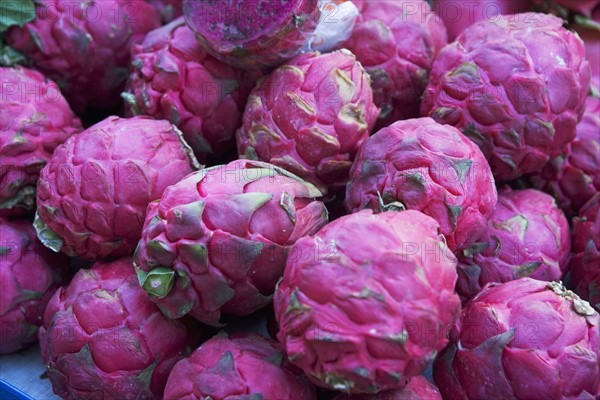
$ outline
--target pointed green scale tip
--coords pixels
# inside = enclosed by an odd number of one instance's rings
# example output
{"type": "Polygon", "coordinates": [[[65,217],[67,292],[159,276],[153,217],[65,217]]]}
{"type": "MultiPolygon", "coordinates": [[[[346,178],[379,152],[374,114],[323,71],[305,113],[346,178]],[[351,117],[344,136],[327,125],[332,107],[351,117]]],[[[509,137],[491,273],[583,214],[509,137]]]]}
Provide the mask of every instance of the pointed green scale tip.
{"type": "Polygon", "coordinates": [[[485,242],[477,242],[462,251],[464,257],[472,257],[478,254],[482,253],[489,247],[489,243],[485,242]]]}
{"type": "Polygon", "coordinates": [[[463,134],[473,140],[476,139],[482,142],[485,142],[485,138],[476,126],[472,123],[470,123],[464,128],[463,129],[463,134]]]}
{"type": "Polygon", "coordinates": [[[324,381],[326,385],[336,390],[345,391],[349,391],[355,386],[355,382],[352,381],[339,376],[333,373],[326,373],[323,377],[323,379],[319,379],[319,376],[316,376],[317,380],[324,381]]]}
{"type": "Polygon", "coordinates": [[[146,292],[157,297],[162,298],[166,296],[171,290],[175,281],[175,271],[162,267],[155,268],[149,272],[144,271],[135,264],[134,264],[139,283],[146,292]]]}
{"type": "Polygon", "coordinates": [[[494,257],[497,257],[502,247],[502,245],[501,241],[496,235],[492,235],[492,239],[493,239],[495,243],[494,252],[494,257]]]}
{"type": "Polygon", "coordinates": [[[443,120],[449,115],[455,111],[455,109],[454,108],[446,107],[440,107],[435,110],[434,110],[432,116],[433,114],[434,119],[439,120],[443,120]]]}
{"type": "Polygon", "coordinates": [[[97,291],[96,290],[95,295],[98,297],[108,300],[115,300],[116,296],[112,295],[105,290],[101,289],[97,291]]]}
{"type": "Polygon", "coordinates": [[[403,349],[405,348],[405,345],[408,339],[408,333],[405,329],[403,331],[397,334],[389,335],[387,338],[391,341],[400,344],[403,349]]]}
{"type": "Polygon", "coordinates": [[[448,72],[448,76],[464,75],[479,76],[479,73],[477,65],[473,63],[466,62],[461,65],[461,66],[454,70],[449,73],[448,72]]]}
{"type": "Polygon", "coordinates": [[[231,351],[227,351],[219,360],[213,369],[223,372],[231,371],[234,370],[234,359],[232,354],[231,351]]]}
{"type": "Polygon", "coordinates": [[[9,246],[0,246],[0,256],[4,256],[11,253],[11,247],[9,246]]]}
{"type": "Polygon", "coordinates": [[[20,293],[17,300],[16,298],[16,302],[22,302],[30,300],[35,300],[40,299],[43,297],[43,293],[36,291],[28,290],[24,289],[20,291],[20,293]]]}
{"type": "Polygon", "coordinates": [[[498,228],[513,234],[517,235],[522,242],[525,238],[525,234],[528,228],[528,221],[526,217],[520,214],[519,214],[500,223],[493,224],[498,228]]]}
{"type": "Polygon", "coordinates": [[[517,268],[517,277],[520,278],[528,277],[529,276],[536,272],[542,264],[541,262],[529,262],[521,265],[517,268]]]}
{"type": "Polygon", "coordinates": [[[250,146],[249,146],[245,149],[243,157],[246,159],[251,160],[258,160],[258,155],[254,147],[250,146]]]}
{"type": "Polygon", "coordinates": [[[261,175],[258,179],[267,177],[271,177],[279,175],[289,178],[295,181],[304,185],[308,190],[308,197],[313,198],[323,197],[323,193],[314,185],[306,181],[294,174],[278,166],[271,164],[263,162],[257,161],[247,161],[248,165],[252,167],[257,167],[258,170],[267,170],[263,172],[261,171],[261,175]]]}
{"type": "Polygon", "coordinates": [[[64,242],[61,237],[51,230],[39,216],[37,212],[36,212],[33,225],[36,231],[38,237],[42,244],[55,252],[60,252],[60,251],[64,244],[64,242]]]}
{"type": "Polygon", "coordinates": [[[466,178],[470,171],[472,164],[472,160],[459,160],[453,163],[453,165],[454,170],[455,170],[460,183],[464,183],[466,178]]]}
{"type": "Polygon", "coordinates": [[[296,223],[295,208],[294,201],[294,197],[286,192],[282,192],[279,203],[280,205],[285,211],[292,223],[294,224],[296,223]]]}
{"type": "Polygon", "coordinates": [[[147,250],[153,254],[172,254],[171,250],[167,244],[159,240],[154,239],[156,240],[151,240],[147,245],[147,250]]]}
{"type": "Polygon", "coordinates": [[[129,92],[122,92],[120,96],[124,101],[126,105],[127,105],[134,116],[137,115],[141,115],[142,113],[141,109],[138,104],[136,98],[134,94],[129,92]]]}
{"type": "Polygon", "coordinates": [[[389,377],[390,377],[396,381],[401,381],[403,378],[403,374],[400,372],[396,372],[392,371],[387,373],[389,377]]]}
{"type": "Polygon", "coordinates": [[[269,193],[253,192],[239,194],[231,196],[231,199],[236,203],[253,213],[256,211],[273,198],[273,195],[269,193]]]}
{"type": "Polygon", "coordinates": [[[407,180],[411,185],[414,188],[420,190],[424,190],[426,186],[425,185],[425,179],[424,179],[422,174],[420,173],[411,173],[409,174],[404,174],[405,177],[406,175],[407,180]]]}
{"type": "Polygon", "coordinates": [[[139,382],[140,382],[143,387],[146,388],[150,388],[151,380],[155,369],[158,363],[156,360],[146,368],[139,373],[134,379],[139,382]]]}
{"type": "Polygon", "coordinates": [[[302,304],[299,299],[297,290],[293,290],[291,294],[290,295],[289,303],[284,314],[287,315],[291,313],[301,313],[308,312],[312,310],[309,306],[302,304]]]}
{"type": "Polygon", "coordinates": [[[380,212],[393,211],[405,211],[406,209],[405,205],[399,201],[393,201],[386,202],[385,199],[393,198],[393,194],[387,193],[382,197],[379,191],[377,193],[378,197],[379,209],[380,212]]]}
{"type": "Polygon", "coordinates": [[[351,294],[350,297],[362,299],[375,299],[383,303],[387,302],[386,301],[384,296],[380,293],[376,292],[369,288],[365,287],[360,292],[351,294]]]}
{"type": "Polygon", "coordinates": [[[369,370],[367,368],[363,367],[357,367],[352,370],[353,373],[364,378],[369,379],[371,378],[371,374],[369,370]]]}
{"type": "Polygon", "coordinates": [[[34,0],[21,0],[19,1],[6,1],[0,2],[0,33],[5,31],[10,27],[14,26],[23,27],[27,22],[31,21],[36,17],[34,0]]]}
{"type": "Polygon", "coordinates": [[[452,205],[447,203],[445,204],[449,212],[450,216],[450,221],[454,228],[456,229],[458,221],[458,219],[462,213],[462,207],[456,205],[452,205]]]}
{"type": "Polygon", "coordinates": [[[370,177],[382,175],[385,173],[385,163],[381,161],[364,160],[361,166],[361,177],[363,180],[367,180],[367,178],[372,178],[370,177]]]}
{"type": "Polygon", "coordinates": [[[269,362],[277,366],[281,366],[283,362],[283,355],[280,351],[276,352],[272,355],[265,359],[269,362]]]}

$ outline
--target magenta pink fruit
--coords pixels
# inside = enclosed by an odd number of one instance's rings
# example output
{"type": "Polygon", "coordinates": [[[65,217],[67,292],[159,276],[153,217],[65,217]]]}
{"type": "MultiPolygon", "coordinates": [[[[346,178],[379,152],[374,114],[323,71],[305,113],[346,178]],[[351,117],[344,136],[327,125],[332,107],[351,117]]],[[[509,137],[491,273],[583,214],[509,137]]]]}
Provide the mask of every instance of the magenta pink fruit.
{"type": "Polygon", "coordinates": [[[419,117],[420,98],[427,84],[430,70],[434,57],[447,43],[446,31],[442,22],[434,14],[425,0],[370,0],[359,3],[360,15],[356,23],[351,38],[340,45],[353,52],[371,77],[375,103],[381,110],[379,124],[382,128],[397,120],[419,117]]]}
{"type": "Polygon", "coordinates": [[[469,246],[484,232],[486,220],[492,213],[497,200],[497,195],[491,170],[480,149],[457,129],[451,126],[437,124],[431,117],[397,122],[379,131],[361,145],[350,173],[350,180],[347,186],[345,204],[348,211],[356,211],[366,207],[378,211],[394,209],[417,209],[437,220],[451,250],[456,250],[469,246]]]}
{"type": "Polygon", "coordinates": [[[37,239],[32,225],[28,220],[10,221],[0,218],[0,275],[2,287],[0,291],[0,354],[7,354],[21,349],[37,341],[38,328],[41,324],[45,308],[55,290],[59,287],[64,275],[61,271],[67,268],[69,262],[66,256],[56,254],[45,248],[37,239]]]}
{"type": "Polygon", "coordinates": [[[65,399],[161,399],[168,375],[175,363],[187,354],[197,335],[188,332],[183,322],[171,320],[163,316],[139,286],[131,258],[124,258],[113,262],[97,263],[91,268],[78,271],[70,284],[55,293],[47,307],[44,316],[44,323],[39,333],[42,356],[55,393],[65,399]]]}
{"type": "Polygon", "coordinates": [[[448,31],[448,37],[450,41],[454,41],[465,29],[477,22],[484,20],[494,20],[499,15],[503,15],[523,13],[530,10],[532,6],[530,0],[474,0],[470,1],[444,0],[433,0],[433,8],[444,23],[448,31]]]}
{"type": "Polygon", "coordinates": [[[581,207],[596,193],[600,190],[600,98],[589,96],[586,103],[587,107],[583,118],[577,127],[577,135],[574,141],[565,146],[561,155],[550,160],[541,172],[531,175],[533,186],[554,196],[559,206],[569,216],[576,215],[581,207]]]}
{"type": "Polygon", "coordinates": [[[456,126],[480,147],[488,160],[497,180],[509,180],[518,178],[523,174],[538,171],[567,144],[575,138],[577,124],[583,115],[590,79],[590,67],[584,56],[584,44],[578,36],[562,27],[563,21],[553,16],[537,13],[523,13],[479,22],[466,29],[456,40],[441,51],[433,65],[430,80],[424,95],[421,111],[423,116],[431,116],[439,122],[456,126]]]}
{"type": "Polygon", "coordinates": [[[164,23],[168,23],[182,16],[183,14],[183,0],[149,0],[149,2],[155,6],[158,10],[161,16],[164,23]]]}
{"type": "Polygon", "coordinates": [[[431,383],[423,376],[415,376],[410,379],[405,387],[399,389],[380,392],[376,394],[366,394],[348,395],[342,394],[337,396],[332,400],[443,400],[440,393],[436,386],[431,383]]]}
{"type": "Polygon", "coordinates": [[[37,209],[36,228],[43,243],[54,250],[89,259],[94,259],[123,256],[132,253],[139,240],[148,203],[159,198],[166,187],[177,182],[198,167],[189,147],[183,140],[179,131],[167,121],[155,120],[145,117],[128,118],[110,117],[68,140],[57,148],[50,161],[42,171],[37,188],[37,209]]]}
{"type": "Polygon", "coordinates": [[[380,112],[374,104],[368,76],[353,54],[345,50],[325,54],[310,53],[299,56],[276,70],[256,87],[250,96],[243,117],[243,124],[236,134],[238,152],[242,157],[269,162],[281,167],[316,185],[323,193],[328,189],[338,190],[346,184],[354,156],[359,146],[369,135],[380,112]]]}
{"type": "Polygon", "coordinates": [[[320,15],[317,0],[235,0],[226,2],[209,0],[184,0],[184,15],[189,26],[197,35],[200,42],[212,55],[233,66],[248,69],[257,69],[277,66],[298,54],[310,35],[316,28],[320,15]]]}
{"type": "Polygon", "coordinates": [[[99,108],[110,108],[120,104],[119,96],[128,75],[128,65],[131,45],[142,40],[146,33],[160,26],[160,16],[157,9],[144,0],[36,0],[36,18],[22,27],[12,27],[4,37],[8,44],[28,57],[36,68],[58,83],[72,107],[79,111],[83,110],[87,105],[99,108]]]}
{"type": "Polygon", "coordinates": [[[275,314],[280,327],[278,338],[283,345],[291,362],[300,367],[315,384],[327,388],[353,393],[372,393],[404,387],[407,378],[421,374],[433,360],[435,354],[447,344],[446,327],[455,322],[460,310],[460,301],[454,290],[456,279],[456,259],[447,247],[435,220],[417,211],[389,212],[374,214],[368,209],[332,221],[313,236],[300,239],[291,249],[285,271],[274,297],[275,314]]]}
{"type": "Polygon", "coordinates": [[[576,291],[583,299],[587,300],[598,310],[600,310],[600,193],[598,193],[581,209],[579,217],[573,220],[573,255],[570,266],[571,270],[571,278],[576,291]]]}
{"type": "Polygon", "coordinates": [[[80,120],[76,117],[54,82],[47,79],[39,72],[21,67],[9,68],[0,67],[0,96],[2,103],[0,111],[0,215],[12,216],[33,213],[35,209],[35,186],[39,177],[39,172],[49,160],[55,148],[69,137],[82,129],[80,120]]]}
{"type": "Polygon", "coordinates": [[[229,66],[213,58],[200,46],[193,33],[186,25],[182,17],[171,23],[149,33],[143,43],[134,46],[132,50],[132,70],[126,89],[122,95],[130,112],[135,115],[149,115],[158,119],[167,119],[182,131],[185,139],[199,156],[213,155],[218,157],[235,146],[234,136],[236,130],[241,124],[242,113],[248,96],[258,74],[247,73],[229,66]]]}
{"type": "Polygon", "coordinates": [[[459,261],[457,291],[464,299],[469,299],[478,293],[484,285],[490,282],[505,282],[525,277],[546,281],[557,281],[562,279],[567,270],[570,252],[570,234],[568,221],[551,196],[533,189],[519,190],[512,191],[507,187],[500,192],[497,205],[488,222],[488,228],[476,243],[459,254],[459,261]]]}
{"type": "Polygon", "coordinates": [[[228,337],[224,334],[219,334],[203,344],[187,358],[178,362],[170,373],[165,392],[165,400],[187,399],[191,400],[210,399],[214,400],[243,399],[259,399],[316,400],[315,389],[305,377],[288,363],[279,344],[255,334],[228,337]]]}
{"type": "Polygon", "coordinates": [[[219,326],[221,314],[247,315],[269,304],[277,281],[282,275],[289,247],[301,237],[314,233],[327,223],[327,212],[323,203],[314,199],[322,194],[312,185],[273,165],[254,161],[238,160],[229,164],[201,170],[167,189],[160,200],[149,205],[141,240],[136,251],[135,263],[140,283],[167,316],[176,319],[188,313],[208,325],[219,326]]]}
{"type": "Polygon", "coordinates": [[[599,335],[600,317],[589,304],[557,282],[546,282],[524,278],[501,284],[490,284],[468,303],[462,312],[456,332],[451,333],[451,344],[439,355],[434,364],[434,379],[445,400],[508,399],[594,399],[600,388],[600,340],[599,335]]]}

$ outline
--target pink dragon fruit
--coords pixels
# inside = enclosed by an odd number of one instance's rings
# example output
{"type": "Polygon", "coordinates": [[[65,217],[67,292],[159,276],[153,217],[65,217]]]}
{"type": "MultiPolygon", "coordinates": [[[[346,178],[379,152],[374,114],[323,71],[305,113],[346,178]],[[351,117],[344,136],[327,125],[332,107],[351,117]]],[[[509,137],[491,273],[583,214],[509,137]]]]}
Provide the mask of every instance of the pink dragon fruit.
{"type": "Polygon", "coordinates": [[[277,281],[282,275],[290,245],[303,236],[313,234],[327,222],[327,212],[323,203],[313,200],[322,195],[314,186],[273,165],[254,161],[238,160],[227,165],[204,169],[167,188],[159,201],[151,203],[148,209],[141,240],[136,251],[135,262],[140,283],[169,318],[178,318],[188,313],[200,321],[218,327],[222,313],[240,316],[247,315],[267,305],[270,301],[277,281]]]}
{"type": "Polygon", "coordinates": [[[236,129],[240,126],[243,109],[248,95],[254,85],[257,74],[246,73],[222,63],[211,56],[200,46],[193,33],[186,25],[182,17],[171,23],[149,33],[143,43],[133,46],[132,53],[132,69],[126,89],[122,95],[132,115],[149,115],[155,118],[168,120],[182,130],[186,140],[198,156],[214,155],[219,157],[227,150],[235,146],[234,137],[236,129]]]}
{"type": "Polygon", "coordinates": [[[417,209],[437,220],[451,250],[457,250],[469,246],[484,232],[487,219],[492,213],[497,200],[497,193],[490,167],[478,147],[454,127],[437,123],[429,117],[397,122],[381,130],[364,142],[359,150],[350,173],[350,180],[347,186],[345,204],[347,209],[353,212],[366,207],[378,211],[405,209],[417,209]]]}
{"type": "Polygon", "coordinates": [[[182,16],[183,16],[183,0],[149,0],[149,2],[155,6],[158,10],[161,16],[164,23],[169,23],[174,20],[182,16]]]}
{"type": "Polygon", "coordinates": [[[380,110],[373,104],[373,98],[368,76],[354,55],[345,49],[326,54],[310,53],[299,56],[275,71],[267,78],[258,84],[250,96],[243,116],[243,124],[236,134],[238,150],[241,157],[270,162],[287,170],[312,183],[325,193],[328,189],[339,190],[345,186],[355,153],[360,145],[370,135],[380,110]]]}
{"type": "Polygon", "coordinates": [[[569,216],[576,215],[580,208],[596,193],[600,190],[600,98],[589,96],[586,103],[587,107],[582,121],[578,124],[576,139],[565,147],[561,155],[550,160],[541,172],[531,175],[533,186],[550,194],[556,199],[559,206],[569,216]]]}
{"type": "Polygon", "coordinates": [[[450,41],[454,41],[466,28],[477,22],[484,20],[494,20],[499,15],[503,15],[523,13],[531,10],[532,5],[530,0],[473,0],[467,1],[445,0],[433,0],[433,8],[444,23],[448,32],[448,37],[450,41]]]}
{"type": "Polygon", "coordinates": [[[36,18],[22,27],[12,27],[5,36],[6,43],[26,55],[36,68],[59,84],[70,104],[78,111],[84,110],[87,105],[98,108],[111,108],[119,104],[119,96],[128,75],[128,65],[131,45],[142,40],[146,33],[160,26],[160,16],[157,9],[144,0],[38,0],[36,4],[36,18]]]}
{"type": "Polygon", "coordinates": [[[431,383],[423,376],[416,376],[411,378],[410,379],[406,386],[400,389],[380,392],[376,394],[367,394],[349,395],[341,394],[335,397],[333,400],[443,400],[440,393],[436,386],[431,383]]]}
{"type": "Polygon", "coordinates": [[[317,0],[231,0],[226,2],[210,0],[184,0],[184,15],[189,26],[195,32],[203,47],[215,57],[233,66],[246,69],[258,69],[276,66],[297,55],[317,26],[320,15],[317,0]]]}
{"type": "Polygon", "coordinates": [[[263,399],[316,400],[315,389],[303,375],[287,362],[279,344],[256,334],[250,334],[229,337],[225,334],[219,334],[203,344],[187,358],[178,362],[169,376],[165,391],[164,400],[188,399],[192,400],[209,399],[216,400],[239,399],[263,399]]]}
{"type": "Polygon", "coordinates": [[[488,223],[487,229],[477,242],[458,255],[459,261],[457,291],[464,299],[469,299],[478,293],[484,285],[490,282],[505,282],[526,277],[544,281],[559,281],[567,271],[570,253],[570,233],[568,221],[551,196],[533,189],[519,190],[514,191],[506,187],[500,192],[497,205],[488,223]]]}
{"type": "Polygon", "coordinates": [[[351,37],[341,45],[354,53],[371,77],[375,104],[382,109],[378,126],[384,127],[397,120],[419,117],[420,98],[427,84],[429,73],[434,57],[447,43],[446,31],[442,23],[433,12],[425,0],[368,0],[359,4],[360,16],[356,23],[351,37]]]}
{"type": "Polygon", "coordinates": [[[41,168],[48,162],[55,148],[69,137],[82,129],[80,120],[75,116],[55,83],[47,79],[38,72],[18,66],[14,68],[0,68],[0,97],[2,104],[0,112],[0,214],[11,216],[33,213],[35,206],[35,188],[41,168]]]}
{"type": "Polygon", "coordinates": [[[199,166],[189,147],[183,140],[179,131],[167,121],[155,120],[145,117],[128,118],[110,117],[72,137],[56,149],[49,163],[42,169],[37,189],[37,205],[36,228],[41,241],[53,250],[88,259],[97,259],[130,255],[139,241],[148,203],[159,198],[166,187],[179,181],[199,166]]]}
{"type": "Polygon", "coordinates": [[[597,193],[581,210],[579,217],[573,220],[573,255],[570,266],[571,272],[571,278],[576,291],[583,299],[587,300],[598,310],[600,310],[600,193],[597,193]]]}
{"type": "Polygon", "coordinates": [[[0,218],[0,279],[2,286],[0,293],[0,354],[7,354],[21,349],[37,341],[38,328],[42,323],[42,318],[45,308],[53,293],[59,286],[64,276],[62,272],[68,264],[68,260],[66,256],[56,254],[45,248],[36,238],[35,231],[28,220],[9,221],[0,218]]]}
{"type": "Polygon", "coordinates": [[[78,271],[70,284],[58,290],[51,299],[45,311],[43,325],[40,329],[39,336],[43,359],[55,393],[65,399],[161,399],[169,373],[175,364],[189,352],[189,347],[196,344],[196,334],[190,332],[182,321],[165,318],[139,287],[131,258],[123,258],[112,262],[97,262],[92,268],[78,271]]]}
{"type": "Polygon", "coordinates": [[[562,20],[550,15],[535,13],[524,13],[478,22],[465,30],[457,39],[440,52],[433,65],[430,80],[424,95],[421,110],[422,116],[431,116],[439,122],[458,127],[472,140],[479,145],[489,162],[497,180],[515,179],[526,173],[538,171],[567,144],[575,138],[577,124],[583,115],[590,79],[590,67],[584,56],[583,42],[578,36],[562,27],[562,20]]]}
{"type": "Polygon", "coordinates": [[[439,355],[434,364],[433,377],[445,400],[508,399],[586,399],[593,400],[600,389],[600,340],[599,335],[600,317],[589,304],[557,282],[545,282],[527,278],[500,284],[489,284],[463,308],[457,331],[451,333],[451,344],[439,355]]]}
{"type": "Polygon", "coordinates": [[[283,344],[291,362],[300,367],[315,384],[327,388],[353,393],[370,393],[401,388],[406,384],[405,379],[422,374],[438,352],[447,344],[446,327],[456,321],[460,310],[460,300],[453,290],[457,279],[456,259],[446,246],[436,221],[418,211],[388,212],[374,214],[368,209],[334,220],[313,236],[300,239],[291,249],[285,271],[274,297],[275,314],[280,327],[277,338],[283,344]]]}

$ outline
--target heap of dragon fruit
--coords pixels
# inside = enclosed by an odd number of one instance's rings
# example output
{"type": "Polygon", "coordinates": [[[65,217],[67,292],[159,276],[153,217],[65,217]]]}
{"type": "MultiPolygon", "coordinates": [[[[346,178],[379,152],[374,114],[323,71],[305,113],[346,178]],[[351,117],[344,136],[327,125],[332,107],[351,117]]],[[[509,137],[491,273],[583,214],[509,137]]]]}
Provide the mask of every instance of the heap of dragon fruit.
{"type": "Polygon", "coordinates": [[[16,352],[38,342],[54,393],[64,399],[267,400],[600,399],[600,0],[432,0],[19,0],[0,3],[0,284],[0,355],[16,352]],[[231,327],[248,320],[262,327],[255,331],[232,331],[231,327]]]}

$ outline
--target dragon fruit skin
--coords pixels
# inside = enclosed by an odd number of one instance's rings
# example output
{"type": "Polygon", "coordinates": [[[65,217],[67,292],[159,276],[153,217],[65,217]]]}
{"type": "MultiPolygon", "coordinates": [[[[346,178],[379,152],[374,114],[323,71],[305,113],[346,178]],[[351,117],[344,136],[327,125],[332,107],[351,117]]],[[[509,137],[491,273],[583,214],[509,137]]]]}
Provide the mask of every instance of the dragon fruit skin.
{"type": "Polygon", "coordinates": [[[35,231],[28,220],[18,220],[10,221],[0,218],[0,275],[2,286],[0,293],[0,354],[7,354],[21,349],[37,341],[38,328],[42,323],[42,318],[44,310],[54,291],[58,288],[64,277],[63,268],[68,265],[67,257],[53,252],[43,246],[36,238],[35,231]]]}
{"type": "Polygon", "coordinates": [[[435,354],[447,344],[446,327],[455,322],[460,310],[460,301],[454,290],[456,279],[456,259],[446,246],[436,221],[418,211],[388,212],[373,214],[371,210],[363,210],[332,221],[313,236],[300,239],[291,249],[283,277],[275,293],[274,302],[275,313],[280,329],[278,339],[283,344],[290,361],[302,369],[316,385],[349,393],[370,393],[401,388],[406,384],[405,378],[420,375],[433,360],[435,354]]]}
{"type": "Polygon", "coordinates": [[[501,283],[526,277],[543,281],[557,281],[563,278],[568,269],[571,246],[569,224],[563,212],[557,206],[553,198],[549,195],[534,189],[514,190],[505,188],[500,191],[497,206],[489,220],[487,229],[475,244],[461,252],[458,256],[459,261],[457,291],[462,298],[469,299],[475,295],[489,282],[501,283]]]}
{"type": "Polygon", "coordinates": [[[149,33],[141,44],[134,45],[132,51],[132,70],[123,96],[132,115],[149,115],[158,119],[167,119],[182,131],[186,140],[198,156],[213,155],[218,157],[231,148],[235,147],[235,131],[241,124],[241,118],[247,97],[254,85],[257,74],[246,73],[223,63],[210,56],[200,45],[191,30],[187,27],[183,18],[179,18],[171,23],[149,33]]]}
{"type": "Polygon", "coordinates": [[[254,161],[238,160],[225,165],[201,170],[167,189],[160,200],[149,205],[141,239],[136,251],[135,262],[140,283],[167,316],[174,319],[189,314],[207,325],[220,326],[221,313],[239,316],[247,315],[267,305],[270,301],[277,281],[283,273],[289,246],[303,236],[313,234],[327,223],[327,211],[324,204],[313,199],[322,195],[314,186],[272,165],[254,161]]]}
{"type": "Polygon", "coordinates": [[[207,399],[220,400],[239,398],[306,400],[316,400],[315,389],[304,376],[287,362],[279,344],[256,334],[249,334],[228,337],[223,334],[219,334],[203,344],[188,357],[178,362],[172,370],[167,383],[164,400],[188,399],[193,400],[207,399]]]}
{"type": "Polygon", "coordinates": [[[316,0],[234,0],[226,2],[217,2],[210,0],[184,0],[184,15],[189,26],[196,34],[203,47],[215,57],[232,66],[245,69],[260,69],[277,66],[297,55],[317,26],[321,14],[316,0]]]}
{"type": "Polygon", "coordinates": [[[545,282],[526,278],[499,284],[489,284],[463,308],[456,332],[451,332],[451,343],[436,359],[433,369],[433,377],[444,399],[450,400],[501,399],[594,399],[599,390],[600,374],[599,366],[600,350],[599,328],[600,322],[598,313],[574,293],[566,290],[560,282],[545,282]]]}
{"type": "Polygon", "coordinates": [[[453,41],[468,27],[477,22],[484,20],[494,20],[499,15],[517,14],[526,12],[531,10],[533,4],[528,0],[476,0],[467,2],[463,2],[452,0],[433,0],[433,7],[434,10],[444,23],[448,33],[448,40],[453,41]]]}
{"type": "Polygon", "coordinates": [[[457,129],[448,125],[440,125],[430,118],[420,118],[397,122],[381,130],[363,142],[352,167],[346,193],[345,204],[348,211],[356,211],[366,207],[375,210],[403,207],[420,211],[432,217],[438,222],[450,248],[454,251],[469,246],[484,232],[487,219],[492,213],[497,201],[497,193],[490,167],[478,147],[457,129]]]}
{"type": "Polygon", "coordinates": [[[183,0],[149,0],[149,2],[157,8],[161,16],[164,23],[167,24],[180,17],[183,16],[183,0]]]}
{"type": "Polygon", "coordinates": [[[360,4],[359,8],[361,13],[356,23],[351,37],[340,46],[354,53],[371,77],[375,103],[381,110],[378,126],[383,127],[402,119],[415,118],[419,116],[420,98],[427,84],[429,73],[434,57],[447,43],[446,31],[442,22],[432,12],[426,1],[402,0],[370,0],[360,4]]]}
{"type": "Polygon", "coordinates": [[[148,203],[159,198],[166,187],[177,182],[196,169],[198,165],[186,143],[181,139],[181,133],[166,121],[140,117],[128,118],[110,117],[72,137],[56,149],[49,163],[42,169],[37,189],[37,209],[36,228],[43,243],[54,250],[88,259],[114,258],[131,254],[139,241],[148,203]]]}
{"type": "Polygon", "coordinates": [[[170,370],[176,363],[189,352],[189,347],[195,344],[196,334],[188,330],[183,321],[165,318],[139,286],[131,258],[123,258],[110,262],[97,262],[92,268],[78,271],[69,285],[58,290],[51,299],[44,314],[44,322],[39,333],[42,356],[55,393],[65,399],[161,399],[170,370]]]}
{"type": "Polygon", "coordinates": [[[2,102],[0,113],[0,215],[9,216],[17,216],[34,213],[35,205],[35,186],[39,176],[39,171],[49,160],[55,148],[72,135],[82,130],[81,121],[75,116],[55,83],[47,79],[37,71],[17,66],[13,68],[0,67],[0,98],[2,102]]]}
{"type": "Polygon", "coordinates": [[[600,310],[600,193],[597,193],[581,210],[578,218],[574,218],[573,223],[573,255],[570,266],[572,282],[575,288],[576,293],[589,302],[598,310],[600,310]]]}
{"type": "Polygon", "coordinates": [[[550,160],[541,172],[531,175],[533,186],[550,194],[556,199],[559,206],[569,216],[576,215],[581,207],[596,193],[600,190],[600,98],[593,96],[589,96],[586,105],[586,111],[581,122],[577,126],[577,135],[574,141],[565,146],[562,154],[550,160]]]}
{"type": "Polygon", "coordinates": [[[584,56],[584,44],[578,36],[562,27],[562,20],[553,16],[539,13],[523,13],[479,22],[466,29],[457,39],[442,50],[434,62],[428,86],[424,94],[421,110],[422,116],[430,116],[439,122],[456,126],[480,147],[488,160],[497,180],[513,180],[526,173],[538,171],[568,143],[575,138],[577,124],[583,115],[590,82],[590,67],[584,56]]]}
{"type": "Polygon", "coordinates": [[[323,192],[340,190],[346,184],[354,156],[361,143],[368,137],[376,122],[379,110],[373,103],[373,98],[368,76],[354,55],[345,49],[326,54],[308,53],[299,56],[276,70],[256,87],[250,95],[244,113],[242,126],[236,133],[238,151],[241,157],[269,162],[281,167],[314,184],[323,192]]]}
{"type": "Polygon", "coordinates": [[[436,386],[431,383],[423,376],[416,376],[411,378],[410,379],[406,386],[400,389],[380,392],[376,394],[365,394],[349,395],[341,394],[335,397],[333,400],[443,400],[440,393],[436,386]]]}
{"type": "Polygon", "coordinates": [[[130,48],[133,43],[140,42],[148,32],[160,26],[161,22],[158,10],[145,0],[36,0],[36,18],[22,27],[12,27],[4,37],[8,44],[28,57],[35,67],[58,84],[71,105],[78,111],[82,111],[88,106],[98,108],[112,108],[120,103],[119,95],[128,76],[128,63],[130,59],[130,48]]]}

